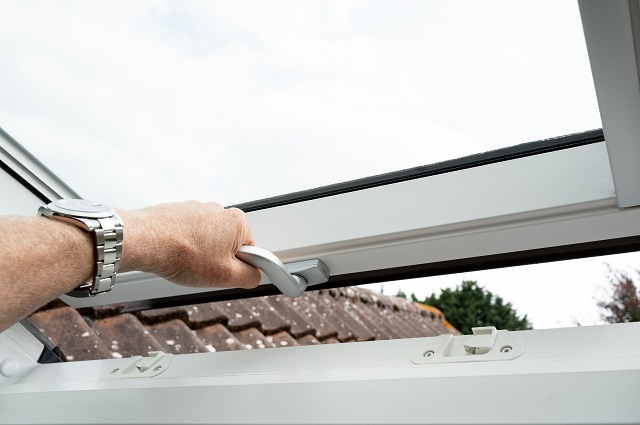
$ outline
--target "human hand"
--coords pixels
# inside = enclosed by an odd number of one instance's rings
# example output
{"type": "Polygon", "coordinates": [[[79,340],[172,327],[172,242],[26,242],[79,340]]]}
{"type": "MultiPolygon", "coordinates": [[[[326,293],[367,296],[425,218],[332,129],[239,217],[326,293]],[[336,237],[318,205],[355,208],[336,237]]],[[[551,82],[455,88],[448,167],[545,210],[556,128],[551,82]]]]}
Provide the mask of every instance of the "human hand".
{"type": "Polygon", "coordinates": [[[259,283],[261,276],[259,270],[235,257],[238,250],[242,245],[254,245],[253,237],[245,215],[241,210],[233,208],[227,209],[216,203],[188,202],[163,204],[137,211],[118,211],[124,222],[124,240],[120,268],[121,272],[135,270],[153,273],[174,283],[192,287],[245,288],[253,288],[259,283]]]}

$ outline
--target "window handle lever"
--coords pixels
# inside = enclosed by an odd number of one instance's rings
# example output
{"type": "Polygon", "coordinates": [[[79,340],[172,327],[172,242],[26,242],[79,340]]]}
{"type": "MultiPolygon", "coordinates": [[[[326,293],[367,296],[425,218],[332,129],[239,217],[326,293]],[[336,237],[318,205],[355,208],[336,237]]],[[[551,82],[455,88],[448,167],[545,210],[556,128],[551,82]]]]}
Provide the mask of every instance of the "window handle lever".
{"type": "Polygon", "coordinates": [[[300,297],[304,292],[308,286],[319,284],[327,281],[329,277],[329,269],[324,262],[318,259],[307,260],[284,264],[281,261],[278,257],[269,251],[258,247],[245,245],[240,248],[236,255],[237,258],[261,270],[267,277],[271,283],[275,286],[284,294],[294,298],[300,297]]]}

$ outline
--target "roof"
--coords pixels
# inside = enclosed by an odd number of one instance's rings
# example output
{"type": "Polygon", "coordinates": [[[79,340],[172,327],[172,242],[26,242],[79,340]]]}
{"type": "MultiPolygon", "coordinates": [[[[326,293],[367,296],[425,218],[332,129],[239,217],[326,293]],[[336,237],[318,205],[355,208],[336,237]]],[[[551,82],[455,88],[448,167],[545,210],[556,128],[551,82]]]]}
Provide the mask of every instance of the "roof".
{"type": "Polygon", "coordinates": [[[307,292],[302,297],[294,299],[281,295],[216,302],[127,313],[122,312],[122,304],[76,310],[60,303],[54,303],[30,316],[30,320],[61,349],[69,361],[128,357],[138,355],[147,356],[149,351],[162,351],[175,354],[267,348],[434,336],[444,333],[459,333],[448,324],[439,310],[422,308],[417,304],[402,298],[382,295],[363,288],[352,287],[307,292]]]}

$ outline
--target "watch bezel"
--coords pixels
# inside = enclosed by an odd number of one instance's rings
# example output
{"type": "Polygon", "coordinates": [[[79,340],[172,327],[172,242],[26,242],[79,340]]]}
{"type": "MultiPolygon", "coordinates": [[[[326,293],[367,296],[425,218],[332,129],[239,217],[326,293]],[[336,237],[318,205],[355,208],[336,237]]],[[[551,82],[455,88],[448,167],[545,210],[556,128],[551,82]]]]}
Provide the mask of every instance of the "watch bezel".
{"type": "Polygon", "coordinates": [[[116,215],[115,210],[109,206],[98,202],[79,199],[60,199],[52,202],[45,207],[41,207],[39,211],[42,213],[42,210],[49,211],[50,214],[44,214],[51,216],[53,213],[64,216],[91,218],[107,218],[116,215]]]}

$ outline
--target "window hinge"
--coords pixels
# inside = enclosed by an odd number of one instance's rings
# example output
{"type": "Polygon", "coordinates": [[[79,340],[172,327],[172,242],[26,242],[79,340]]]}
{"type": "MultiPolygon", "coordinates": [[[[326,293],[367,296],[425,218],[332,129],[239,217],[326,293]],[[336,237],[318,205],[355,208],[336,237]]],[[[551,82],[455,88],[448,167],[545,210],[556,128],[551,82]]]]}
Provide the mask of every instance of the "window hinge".
{"type": "Polygon", "coordinates": [[[418,353],[410,357],[413,363],[419,365],[444,363],[510,360],[519,357],[525,350],[524,344],[512,333],[507,330],[497,330],[494,326],[472,328],[473,335],[454,336],[450,334],[444,334],[430,339],[429,343],[418,353]]]}
{"type": "Polygon", "coordinates": [[[172,354],[165,353],[161,351],[153,351],[149,353],[149,357],[136,356],[130,359],[130,361],[126,366],[112,369],[101,377],[104,380],[134,378],[145,378],[157,376],[167,370],[170,364],[172,354]]]}

